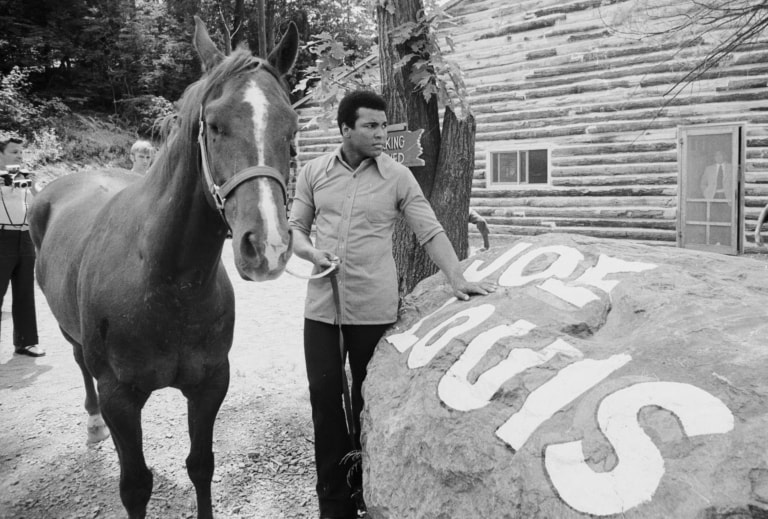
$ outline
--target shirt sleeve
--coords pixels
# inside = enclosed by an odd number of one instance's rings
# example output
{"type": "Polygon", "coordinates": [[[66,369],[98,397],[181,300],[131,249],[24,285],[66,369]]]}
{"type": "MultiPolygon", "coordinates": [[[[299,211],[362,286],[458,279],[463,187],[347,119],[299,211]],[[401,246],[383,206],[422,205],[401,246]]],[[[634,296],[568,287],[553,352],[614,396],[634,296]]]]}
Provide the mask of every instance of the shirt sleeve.
{"type": "Polygon", "coordinates": [[[293,229],[309,235],[315,215],[315,210],[314,199],[309,179],[310,171],[310,164],[305,164],[300,171],[298,176],[293,200],[290,213],[289,225],[293,229]]]}
{"type": "Polygon", "coordinates": [[[398,197],[399,207],[412,231],[414,232],[420,245],[424,245],[435,236],[444,231],[442,226],[437,219],[432,208],[412,174],[408,171],[400,176],[398,183],[398,197]]]}
{"type": "Polygon", "coordinates": [[[469,217],[468,219],[469,223],[477,225],[479,223],[483,222],[484,220],[477,211],[473,210],[475,209],[470,208],[469,213],[469,217]]]}

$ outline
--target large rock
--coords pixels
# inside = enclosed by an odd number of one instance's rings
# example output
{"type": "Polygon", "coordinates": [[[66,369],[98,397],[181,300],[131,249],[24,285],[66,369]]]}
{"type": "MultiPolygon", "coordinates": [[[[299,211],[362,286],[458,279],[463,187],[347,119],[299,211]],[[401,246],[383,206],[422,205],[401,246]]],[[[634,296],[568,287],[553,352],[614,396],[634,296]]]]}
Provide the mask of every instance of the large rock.
{"type": "Polygon", "coordinates": [[[498,282],[497,293],[463,302],[453,300],[441,274],[419,284],[394,329],[381,341],[369,367],[363,425],[366,498],[372,519],[579,518],[611,516],[630,519],[767,518],[768,510],[768,263],[750,259],[559,234],[523,238],[507,249],[495,249],[464,262],[468,277],[498,282]]]}

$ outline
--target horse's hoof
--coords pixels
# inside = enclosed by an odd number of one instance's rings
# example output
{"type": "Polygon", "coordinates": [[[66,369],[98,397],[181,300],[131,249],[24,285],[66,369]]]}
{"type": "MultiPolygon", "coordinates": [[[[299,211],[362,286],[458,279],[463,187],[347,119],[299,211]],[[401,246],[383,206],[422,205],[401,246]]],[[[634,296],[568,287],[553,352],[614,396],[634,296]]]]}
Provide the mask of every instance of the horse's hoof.
{"type": "Polygon", "coordinates": [[[100,442],[109,437],[110,434],[108,429],[100,414],[88,416],[87,427],[87,442],[88,444],[100,442]]]}

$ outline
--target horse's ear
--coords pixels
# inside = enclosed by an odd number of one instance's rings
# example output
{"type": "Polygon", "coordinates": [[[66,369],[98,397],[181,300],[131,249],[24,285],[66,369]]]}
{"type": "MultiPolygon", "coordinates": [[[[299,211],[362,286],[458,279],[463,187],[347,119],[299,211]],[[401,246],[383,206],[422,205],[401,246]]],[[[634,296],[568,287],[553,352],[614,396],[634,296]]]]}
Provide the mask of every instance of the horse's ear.
{"type": "Polygon", "coordinates": [[[195,14],[195,30],[193,42],[195,48],[201,60],[204,71],[208,71],[215,67],[220,62],[224,59],[224,55],[216,48],[210,37],[202,20],[195,14]]]}
{"type": "Polygon", "coordinates": [[[286,32],[279,43],[269,55],[267,60],[282,76],[289,72],[295,63],[298,54],[299,38],[298,30],[294,22],[291,21],[286,32]]]}

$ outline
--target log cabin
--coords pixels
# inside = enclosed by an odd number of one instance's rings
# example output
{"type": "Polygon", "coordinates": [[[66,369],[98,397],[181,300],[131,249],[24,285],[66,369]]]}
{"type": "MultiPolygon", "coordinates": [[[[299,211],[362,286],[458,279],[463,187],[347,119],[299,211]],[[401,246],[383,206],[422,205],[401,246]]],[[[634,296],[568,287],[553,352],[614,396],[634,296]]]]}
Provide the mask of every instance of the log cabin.
{"type": "MultiPolygon", "coordinates": [[[[733,31],[733,24],[706,31],[701,26],[679,31],[668,30],[674,20],[669,10],[684,3],[652,0],[452,0],[443,6],[454,22],[445,34],[454,44],[448,56],[463,70],[469,104],[477,122],[475,161],[471,206],[487,219],[492,234],[532,235],[548,232],[564,232],[736,254],[755,248],[752,236],[758,214],[768,201],[768,39],[762,36],[732,50],[715,65],[689,81],[685,76],[733,31]],[[705,188],[707,178],[716,176],[716,189],[705,188]]],[[[300,161],[330,150],[340,141],[336,129],[323,130],[307,128],[299,136],[300,161]]],[[[299,110],[305,122],[316,113],[312,107],[299,110]]]]}

